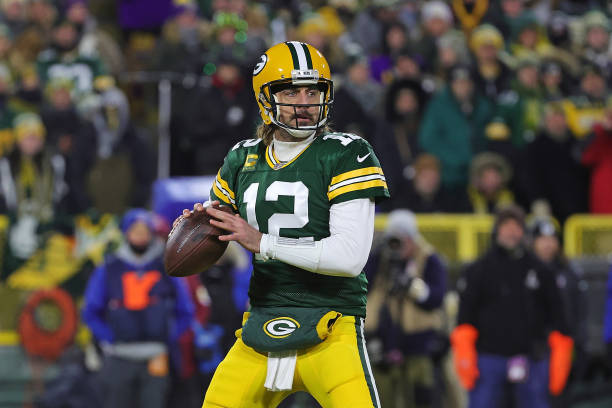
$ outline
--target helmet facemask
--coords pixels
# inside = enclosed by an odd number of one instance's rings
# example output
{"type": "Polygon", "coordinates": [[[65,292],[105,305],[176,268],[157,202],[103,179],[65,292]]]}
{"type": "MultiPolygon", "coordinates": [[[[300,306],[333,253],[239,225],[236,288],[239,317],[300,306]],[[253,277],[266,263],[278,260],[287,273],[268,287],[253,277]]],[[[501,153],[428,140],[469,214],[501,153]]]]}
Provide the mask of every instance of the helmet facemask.
{"type": "Polygon", "coordinates": [[[326,124],[333,101],[333,85],[332,81],[324,78],[319,78],[318,70],[293,70],[291,79],[282,79],[269,82],[262,85],[259,94],[259,102],[265,108],[266,112],[272,123],[284,129],[293,136],[299,138],[306,138],[312,135],[326,124]],[[311,104],[303,104],[283,103],[279,102],[275,94],[289,87],[311,86],[316,85],[320,92],[320,98],[319,103],[311,104]],[[318,115],[314,125],[300,126],[297,117],[298,116],[297,109],[302,108],[314,107],[315,106],[319,108],[318,115]],[[293,107],[295,120],[295,124],[288,124],[280,121],[280,107],[285,106],[293,107]]]}

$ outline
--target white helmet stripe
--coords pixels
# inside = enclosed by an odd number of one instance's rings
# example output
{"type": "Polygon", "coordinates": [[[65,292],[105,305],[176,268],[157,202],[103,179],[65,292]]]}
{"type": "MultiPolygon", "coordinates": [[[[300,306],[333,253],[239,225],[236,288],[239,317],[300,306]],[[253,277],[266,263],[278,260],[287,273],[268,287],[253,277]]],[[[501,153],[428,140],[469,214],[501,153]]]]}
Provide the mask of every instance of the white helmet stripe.
{"type": "Polygon", "coordinates": [[[295,50],[298,57],[299,69],[302,70],[309,70],[308,66],[306,56],[303,48],[302,47],[301,43],[296,41],[291,41],[287,43],[294,47],[295,50]]]}

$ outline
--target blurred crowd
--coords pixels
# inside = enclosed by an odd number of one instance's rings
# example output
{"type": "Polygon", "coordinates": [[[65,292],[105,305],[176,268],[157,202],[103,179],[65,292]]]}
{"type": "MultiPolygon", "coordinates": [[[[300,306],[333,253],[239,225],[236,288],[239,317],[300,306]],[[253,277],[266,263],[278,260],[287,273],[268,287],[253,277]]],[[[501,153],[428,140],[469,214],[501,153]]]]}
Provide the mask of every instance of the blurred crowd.
{"type": "MultiPolygon", "coordinates": [[[[0,242],[0,279],[29,290],[27,270],[36,251],[64,243],[71,249],[75,242],[51,237],[75,237],[79,263],[66,268],[81,271],[68,285],[73,294],[82,296],[88,276],[107,253],[121,246],[120,224],[113,219],[133,207],[150,207],[158,157],[169,156],[171,176],[215,175],[227,151],[238,141],[252,137],[259,119],[251,82],[252,69],[261,54],[272,45],[289,39],[307,42],[322,52],[330,63],[335,86],[332,128],[357,134],[371,142],[383,168],[392,198],[377,208],[383,213],[406,207],[416,213],[460,213],[493,214],[513,203],[553,224],[553,232],[538,235],[557,236],[568,216],[578,213],[612,214],[612,8],[606,0],[328,0],[117,0],[0,0],[0,213],[8,216],[5,241],[0,242]],[[164,79],[170,82],[169,151],[157,151],[159,102],[158,83],[164,79]]],[[[198,284],[220,287],[219,302],[227,302],[233,283],[221,280],[219,271],[198,284]]],[[[433,285],[442,285],[429,309],[440,306],[446,287],[445,273],[438,271],[433,285]]],[[[171,219],[156,218],[148,224],[154,234],[167,235],[171,219]]],[[[218,341],[226,332],[202,331],[200,341],[218,341]]],[[[57,285],[70,274],[55,270],[49,281],[57,285]]],[[[415,289],[414,297],[427,304],[427,296],[415,289]]],[[[225,305],[235,314],[244,306],[225,305]]],[[[205,362],[216,361],[222,353],[217,352],[205,362]]]]}
{"type": "Polygon", "coordinates": [[[289,39],[307,41],[328,56],[337,88],[332,124],[338,131],[355,132],[371,142],[381,160],[393,198],[381,210],[408,207],[417,212],[460,212],[489,213],[513,201],[531,211],[552,215],[562,224],[571,213],[611,213],[610,164],[612,105],[608,89],[612,74],[609,9],[606,1],[421,1],[375,0],[296,1],[194,0],[121,1],[111,5],[99,0],[3,0],[0,22],[0,172],[2,179],[0,206],[24,231],[33,224],[61,223],[62,217],[96,209],[103,213],[121,214],[126,208],[149,204],[156,171],[157,82],[165,78],[172,82],[169,153],[171,176],[215,174],[229,146],[251,136],[258,119],[249,77],[254,63],[269,45],[289,39]]]}

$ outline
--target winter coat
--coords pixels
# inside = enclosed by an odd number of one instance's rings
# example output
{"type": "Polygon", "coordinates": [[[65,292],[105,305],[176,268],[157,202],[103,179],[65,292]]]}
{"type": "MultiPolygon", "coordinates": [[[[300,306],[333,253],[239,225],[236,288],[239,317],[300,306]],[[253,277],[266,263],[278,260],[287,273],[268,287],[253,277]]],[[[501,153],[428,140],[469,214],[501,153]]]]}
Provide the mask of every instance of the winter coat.
{"type": "Polygon", "coordinates": [[[468,168],[474,154],[481,150],[484,143],[484,128],[491,118],[493,111],[491,104],[483,97],[475,95],[473,99],[473,110],[471,114],[467,115],[462,112],[458,102],[452,93],[449,87],[445,87],[427,105],[419,134],[419,144],[422,150],[432,154],[440,160],[442,167],[442,185],[453,188],[465,188],[468,180],[468,168]]]}
{"type": "Polygon", "coordinates": [[[521,354],[537,359],[546,357],[548,350],[546,341],[549,331],[556,330],[567,333],[566,319],[562,302],[555,280],[555,274],[525,249],[520,249],[511,253],[494,243],[492,248],[472,264],[467,267],[457,284],[460,294],[458,325],[469,324],[475,327],[479,334],[476,346],[479,352],[510,357],[521,354]]]}
{"type": "Polygon", "coordinates": [[[601,213],[612,214],[612,131],[606,130],[600,125],[594,126],[594,138],[583,153],[581,159],[583,164],[592,167],[590,183],[589,203],[590,213],[601,213]]]}

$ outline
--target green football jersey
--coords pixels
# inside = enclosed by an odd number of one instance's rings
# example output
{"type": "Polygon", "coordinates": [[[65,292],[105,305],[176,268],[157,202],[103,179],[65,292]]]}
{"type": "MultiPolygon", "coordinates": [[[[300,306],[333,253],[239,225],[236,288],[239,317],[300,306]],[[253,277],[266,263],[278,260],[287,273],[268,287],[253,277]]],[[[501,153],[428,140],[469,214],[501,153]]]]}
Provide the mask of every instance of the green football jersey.
{"type": "MultiPolygon", "coordinates": [[[[385,178],[378,160],[369,143],[356,135],[341,133],[326,133],[316,137],[297,157],[286,163],[280,162],[269,147],[260,139],[245,140],[235,145],[227,155],[211,189],[210,198],[232,206],[248,223],[263,233],[300,240],[305,243],[320,240],[330,236],[329,223],[329,213],[331,205],[359,198],[371,198],[377,201],[389,196],[385,178]]],[[[249,295],[252,306],[281,306],[326,307],[348,315],[365,316],[367,281],[363,272],[354,278],[321,275],[275,260],[264,261],[260,256],[255,256],[253,262],[253,274],[250,281],[249,295]]]]}

